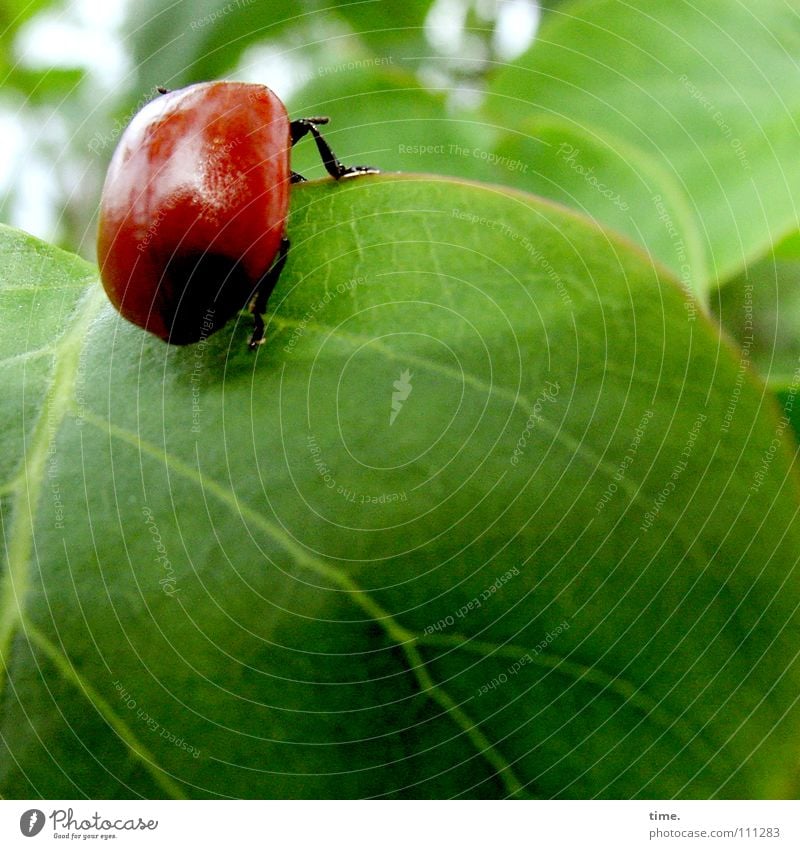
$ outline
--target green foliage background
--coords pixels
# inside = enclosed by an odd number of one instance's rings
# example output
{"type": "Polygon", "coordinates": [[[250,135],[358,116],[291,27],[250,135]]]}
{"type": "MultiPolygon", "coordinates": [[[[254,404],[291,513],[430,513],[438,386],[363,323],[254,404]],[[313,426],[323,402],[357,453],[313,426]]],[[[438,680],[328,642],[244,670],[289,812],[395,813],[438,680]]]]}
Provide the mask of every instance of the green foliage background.
{"type": "MultiPolygon", "coordinates": [[[[82,67],[37,67],[19,51],[37,15],[69,16],[70,8],[44,2],[5,7],[0,52],[4,105],[32,129],[31,151],[49,163],[59,209],[54,247],[7,226],[0,233],[0,359],[3,369],[0,484],[3,553],[0,604],[0,792],[7,797],[796,797],[800,789],[797,564],[800,541],[795,399],[800,380],[797,213],[800,14],[787,2],[569,0],[545,5],[534,42],[520,54],[505,53],[497,31],[511,3],[465,3],[457,42],[442,41],[430,3],[147,2],[129,7],[119,35],[131,65],[112,90],[82,67]],[[329,141],[344,160],[378,165],[385,173],[336,187],[325,179],[293,189],[290,262],[270,303],[268,342],[255,356],[246,350],[247,315],[197,346],[173,350],[117,318],[98,285],[92,245],[100,183],[120,129],[156,88],[218,78],[252,78],[267,66],[281,71],[276,88],[293,115],[330,114],[329,141]]],[[[325,176],[312,145],[293,150],[293,168],[313,179],[325,176]]],[[[1,210],[11,224],[23,182],[11,180],[1,210]]]]}

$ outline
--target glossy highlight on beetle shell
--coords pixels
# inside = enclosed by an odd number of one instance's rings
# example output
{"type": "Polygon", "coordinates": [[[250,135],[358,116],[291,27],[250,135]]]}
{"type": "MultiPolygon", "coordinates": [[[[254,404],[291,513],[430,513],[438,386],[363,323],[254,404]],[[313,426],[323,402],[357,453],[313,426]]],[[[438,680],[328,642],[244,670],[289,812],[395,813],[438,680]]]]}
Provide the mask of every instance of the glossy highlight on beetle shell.
{"type": "Polygon", "coordinates": [[[279,250],[288,210],[291,144],[289,119],[281,101],[266,86],[229,81],[196,84],[158,97],[140,110],[124,132],[111,161],[102,194],[97,245],[102,282],[111,301],[124,317],[172,344],[189,344],[207,336],[245,307],[279,250]]]}

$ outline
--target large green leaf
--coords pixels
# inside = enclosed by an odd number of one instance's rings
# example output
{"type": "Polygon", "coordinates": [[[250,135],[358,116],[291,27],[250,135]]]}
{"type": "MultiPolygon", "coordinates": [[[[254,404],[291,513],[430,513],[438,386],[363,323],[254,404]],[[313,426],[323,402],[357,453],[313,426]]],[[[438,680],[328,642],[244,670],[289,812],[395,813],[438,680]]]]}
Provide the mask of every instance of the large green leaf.
{"type": "MultiPolygon", "coordinates": [[[[659,162],[682,188],[693,210],[707,256],[708,278],[694,285],[697,291],[733,275],[750,260],[762,255],[772,241],[797,227],[796,198],[800,192],[800,161],[797,156],[797,119],[800,112],[800,67],[795,60],[800,48],[800,19],[794,6],[781,0],[758,0],[752,4],[714,0],[699,4],[685,0],[656,4],[645,1],[591,0],[562,5],[545,22],[530,53],[498,74],[492,87],[491,108],[515,128],[522,113],[542,112],[573,124],[579,131],[621,137],[659,162]]],[[[597,176],[613,186],[614,170],[597,176]]],[[[653,191],[644,190],[643,200],[652,202],[653,191]]]]}
{"type": "Polygon", "coordinates": [[[433,178],[374,177],[301,186],[294,192],[289,263],[270,304],[268,342],[254,355],[246,349],[247,316],[195,347],[172,349],[117,317],[96,285],[75,301],[90,267],[16,233],[2,231],[2,320],[6,377],[2,490],[3,579],[0,791],[5,796],[309,796],[770,797],[796,794],[798,711],[797,613],[798,487],[790,465],[791,443],[761,385],[738,377],[738,362],[682,291],[635,250],[581,218],[526,195],[433,178]]]}

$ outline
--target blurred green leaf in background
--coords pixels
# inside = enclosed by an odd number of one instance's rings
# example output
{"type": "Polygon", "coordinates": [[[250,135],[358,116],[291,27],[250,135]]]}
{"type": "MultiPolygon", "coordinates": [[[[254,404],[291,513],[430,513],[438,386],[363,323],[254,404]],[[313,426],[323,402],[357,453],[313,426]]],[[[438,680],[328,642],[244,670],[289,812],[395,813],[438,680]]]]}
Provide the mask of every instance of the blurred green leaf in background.
{"type": "MultiPolygon", "coordinates": [[[[625,0],[434,0],[276,3],[269,0],[39,2],[0,5],[0,218],[0,319],[4,384],[0,494],[3,541],[0,793],[9,796],[143,796],[797,797],[800,787],[797,633],[800,383],[800,11],[786,0],[625,0]],[[329,114],[326,136],[344,162],[376,165],[385,173],[339,186],[320,181],[293,189],[289,263],[270,304],[268,342],[255,356],[246,350],[247,315],[193,348],[170,349],[116,317],[96,284],[94,245],[98,199],[107,163],[127,122],[158,90],[210,79],[241,79],[273,87],[293,116],[329,114]]],[[[312,143],[294,148],[291,167],[313,179],[326,176],[312,143]]]]}

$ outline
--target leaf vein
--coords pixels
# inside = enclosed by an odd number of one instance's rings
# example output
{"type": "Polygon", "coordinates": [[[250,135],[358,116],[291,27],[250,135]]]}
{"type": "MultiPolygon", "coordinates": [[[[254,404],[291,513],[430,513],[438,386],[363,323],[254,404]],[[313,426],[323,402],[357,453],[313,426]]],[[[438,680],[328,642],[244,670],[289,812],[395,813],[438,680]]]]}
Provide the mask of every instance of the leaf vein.
{"type": "Polygon", "coordinates": [[[185,795],[178,784],[171,778],[164,768],[159,766],[150,752],[95,688],[78,672],[65,653],[52,644],[49,639],[31,623],[28,618],[24,616],[23,627],[26,635],[54,665],[64,680],[71,684],[86,697],[90,703],[127,746],[129,750],[144,766],[160,787],[173,799],[186,799],[185,795]]]}

